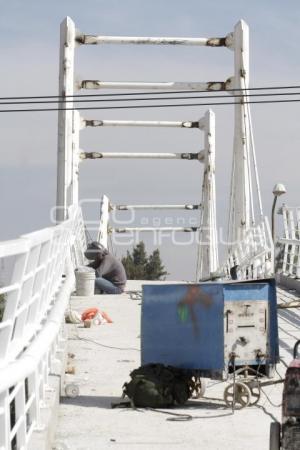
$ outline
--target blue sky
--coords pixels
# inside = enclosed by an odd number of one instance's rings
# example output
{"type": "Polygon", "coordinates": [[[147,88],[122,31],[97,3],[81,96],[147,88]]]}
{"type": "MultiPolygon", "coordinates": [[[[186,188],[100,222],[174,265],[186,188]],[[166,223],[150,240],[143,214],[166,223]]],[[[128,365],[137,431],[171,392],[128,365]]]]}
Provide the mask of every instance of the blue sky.
{"type": "MultiPolygon", "coordinates": [[[[81,31],[91,34],[198,36],[202,37],[223,36],[232,31],[235,23],[242,17],[250,27],[250,85],[255,86],[300,84],[300,67],[299,40],[300,6],[298,1],[186,1],[102,0],[70,1],[7,1],[0,0],[0,52],[1,56],[0,83],[0,96],[27,95],[48,95],[57,93],[58,65],[59,24],[66,15],[70,16],[81,31]]],[[[49,224],[49,210],[55,203],[56,126],[58,121],[55,113],[1,115],[0,138],[1,163],[0,168],[0,203],[3,214],[0,225],[0,239],[7,239],[49,224]]],[[[76,77],[109,80],[163,80],[207,81],[211,79],[225,79],[232,75],[233,68],[232,53],[226,49],[99,46],[79,49],[76,53],[76,77]]],[[[153,161],[142,167],[140,162],[122,163],[104,161],[82,165],[80,176],[81,197],[98,198],[102,192],[108,193],[114,202],[159,202],[198,201],[201,194],[202,167],[176,164],[170,170],[167,162],[158,166],[153,161]]],[[[299,193],[299,128],[300,104],[259,106],[252,108],[257,153],[265,213],[269,214],[272,188],[276,181],[284,182],[288,190],[286,202],[292,205],[300,204],[299,193]]],[[[202,146],[202,136],[196,133],[186,134],[181,129],[172,134],[165,130],[124,130],[115,133],[110,130],[86,130],[82,132],[82,146],[85,150],[128,151],[198,151],[202,146]]],[[[232,109],[215,108],[217,131],[216,135],[218,219],[219,225],[224,226],[227,207],[233,134],[232,109]]],[[[129,118],[195,120],[203,114],[205,109],[197,108],[189,110],[148,111],[113,113],[85,112],[85,118],[129,118]]],[[[179,278],[179,264],[173,262],[171,247],[167,245],[162,250],[168,269],[179,278]]],[[[191,261],[190,250],[186,250],[185,261],[191,261]]]]}

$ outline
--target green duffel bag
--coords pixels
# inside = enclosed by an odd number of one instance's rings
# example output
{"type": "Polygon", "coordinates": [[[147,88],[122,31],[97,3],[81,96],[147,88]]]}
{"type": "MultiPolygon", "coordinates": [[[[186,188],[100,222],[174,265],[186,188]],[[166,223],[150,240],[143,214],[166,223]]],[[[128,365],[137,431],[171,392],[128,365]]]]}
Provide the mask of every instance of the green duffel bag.
{"type": "Polygon", "coordinates": [[[192,391],[191,386],[191,376],[184,371],[170,366],[165,366],[161,364],[148,364],[134,370],[130,373],[131,381],[123,385],[123,394],[128,396],[134,407],[148,407],[155,408],[168,407],[176,405],[183,405],[191,395],[192,391]]]}

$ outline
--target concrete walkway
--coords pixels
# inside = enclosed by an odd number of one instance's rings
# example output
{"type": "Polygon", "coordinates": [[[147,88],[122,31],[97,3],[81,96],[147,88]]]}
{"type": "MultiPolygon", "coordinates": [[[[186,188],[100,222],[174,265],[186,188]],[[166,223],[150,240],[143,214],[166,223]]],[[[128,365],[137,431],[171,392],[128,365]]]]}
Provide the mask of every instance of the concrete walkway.
{"type": "MultiPolygon", "coordinates": [[[[59,410],[58,424],[54,449],[95,450],[115,448],[119,450],[134,449],[168,449],[243,450],[267,450],[269,446],[269,425],[272,420],[281,418],[281,408],[270,404],[281,405],[282,384],[263,389],[269,399],[263,394],[258,405],[237,411],[233,415],[223,402],[223,392],[227,383],[210,381],[204,398],[200,400],[190,400],[188,407],[166,410],[173,412],[192,415],[192,421],[169,421],[173,416],[148,410],[111,409],[111,402],[119,402],[123,383],[129,379],[129,372],[140,365],[140,298],[134,294],[123,294],[118,296],[96,296],[92,298],[74,297],[70,300],[72,308],[82,312],[85,308],[96,306],[106,311],[115,323],[84,328],[80,325],[68,325],[69,336],[68,351],[76,356],[69,362],[76,367],[76,374],[68,376],[70,381],[79,383],[80,395],[73,399],[63,397],[59,410]]],[[[300,337],[300,317],[298,309],[279,310],[280,341],[282,358],[288,364],[292,358],[292,348],[296,339],[300,337]]],[[[295,295],[279,289],[279,303],[285,303],[295,299],[295,295]]],[[[128,287],[132,291],[140,289],[141,282],[131,282],[128,287]]],[[[277,369],[282,375],[286,372],[282,363],[277,369]]]]}

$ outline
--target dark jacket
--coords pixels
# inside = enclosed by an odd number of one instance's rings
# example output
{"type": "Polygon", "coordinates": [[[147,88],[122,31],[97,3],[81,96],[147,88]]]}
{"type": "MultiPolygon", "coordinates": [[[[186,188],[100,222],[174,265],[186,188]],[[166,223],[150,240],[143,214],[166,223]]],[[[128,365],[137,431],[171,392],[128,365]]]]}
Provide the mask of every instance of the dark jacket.
{"type": "Polygon", "coordinates": [[[111,254],[106,254],[100,261],[96,260],[88,265],[96,270],[96,277],[102,277],[110,281],[116,286],[120,287],[123,290],[125,287],[127,279],[125,270],[121,262],[111,254]]]}

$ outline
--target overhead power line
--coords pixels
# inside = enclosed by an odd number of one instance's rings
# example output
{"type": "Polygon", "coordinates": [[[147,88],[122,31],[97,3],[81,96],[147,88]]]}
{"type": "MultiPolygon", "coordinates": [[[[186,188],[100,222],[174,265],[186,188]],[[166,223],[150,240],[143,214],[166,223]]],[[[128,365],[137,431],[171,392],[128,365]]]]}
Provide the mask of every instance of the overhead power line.
{"type": "MultiPolygon", "coordinates": [[[[93,94],[76,94],[64,96],[55,95],[39,96],[26,96],[0,97],[0,100],[14,100],[47,99],[63,99],[68,98],[101,97],[113,97],[118,96],[122,97],[124,96],[147,95],[157,95],[157,96],[165,94],[183,94],[199,92],[203,92],[204,91],[190,90],[181,90],[177,91],[163,91],[159,92],[155,91],[145,92],[115,93],[93,94]]],[[[284,85],[282,86],[275,86],[255,87],[247,88],[247,91],[275,90],[294,89],[300,89],[300,85],[284,85]]],[[[213,97],[216,92],[222,91],[225,92],[233,92],[240,91],[243,89],[221,89],[217,91],[208,91],[213,97]]]]}
{"type": "MultiPolygon", "coordinates": [[[[125,102],[148,101],[157,101],[158,99],[154,97],[139,97],[137,98],[115,98],[109,99],[105,98],[87,99],[78,99],[73,100],[69,99],[47,100],[16,101],[8,102],[0,102],[0,106],[3,105],[17,105],[40,104],[55,104],[60,103],[64,104],[69,103],[86,103],[109,102],[125,102]]],[[[236,94],[214,95],[215,96],[207,95],[201,95],[199,96],[195,95],[167,97],[160,97],[159,100],[174,100],[197,99],[201,99],[238,98],[265,97],[288,96],[295,96],[300,95],[300,91],[298,92],[286,92],[264,93],[236,94]]]]}
{"type": "MultiPolygon", "coordinates": [[[[170,104],[141,105],[137,105],[103,106],[84,107],[70,108],[41,108],[19,109],[8,109],[0,110],[0,113],[35,112],[58,111],[86,110],[110,110],[133,109],[163,108],[182,107],[209,106],[218,106],[235,105],[237,102],[210,102],[206,103],[192,103],[170,104]]],[[[282,100],[252,100],[242,102],[245,104],[264,104],[295,103],[300,102],[300,99],[286,99],[282,100]]]]}

